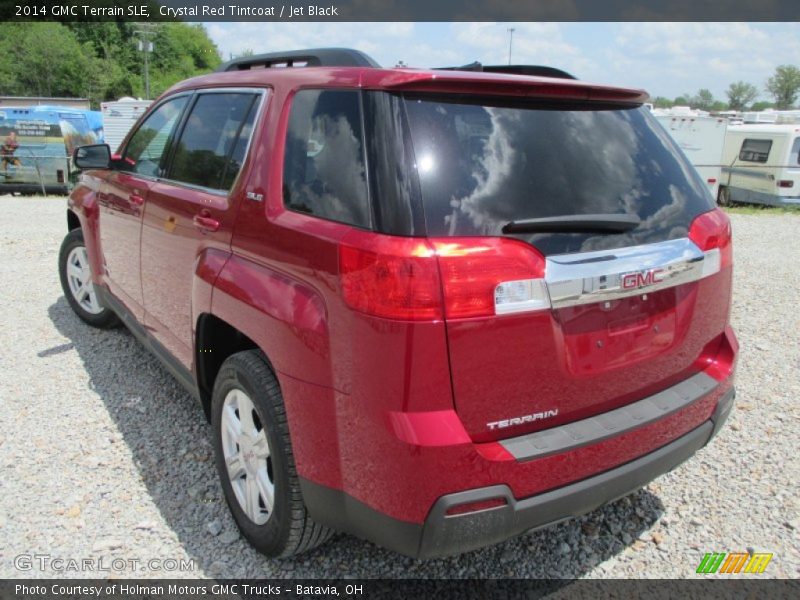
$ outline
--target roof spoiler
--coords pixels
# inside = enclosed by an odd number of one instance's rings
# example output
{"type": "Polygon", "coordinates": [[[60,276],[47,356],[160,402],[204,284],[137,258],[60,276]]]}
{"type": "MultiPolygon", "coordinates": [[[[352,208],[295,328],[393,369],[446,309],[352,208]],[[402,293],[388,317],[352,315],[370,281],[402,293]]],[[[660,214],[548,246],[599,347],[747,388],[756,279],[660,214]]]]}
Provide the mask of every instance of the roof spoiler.
{"type": "Polygon", "coordinates": [[[547,66],[535,65],[483,65],[479,62],[475,62],[459,67],[443,67],[435,69],[437,70],[444,70],[467,71],[510,74],[545,77],[576,80],[577,78],[567,72],[557,68],[547,66]]]}
{"type": "Polygon", "coordinates": [[[228,61],[217,68],[216,72],[238,71],[265,68],[298,67],[370,67],[379,68],[379,64],[366,54],[357,50],[342,48],[320,48],[261,54],[241,57],[228,61]]]}

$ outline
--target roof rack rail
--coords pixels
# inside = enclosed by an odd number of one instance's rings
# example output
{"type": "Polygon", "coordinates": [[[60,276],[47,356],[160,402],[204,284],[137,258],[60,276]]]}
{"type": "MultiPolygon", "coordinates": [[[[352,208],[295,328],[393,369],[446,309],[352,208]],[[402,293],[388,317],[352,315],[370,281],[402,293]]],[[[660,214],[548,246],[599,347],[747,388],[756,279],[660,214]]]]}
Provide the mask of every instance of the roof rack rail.
{"type": "Polygon", "coordinates": [[[299,67],[303,66],[312,67],[318,66],[327,67],[373,67],[378,68],[380,65],[370,57],[361,51],[344,48],[318,48],[244,56],[228,61],[217,68],[216,72],[237,71],[261,68],[299,67]]]}
{"type": "Polygon", "coordinates": [[[455,67],[445,67],[435,69],[437,70],[445,70],[468,71],[513,74],[531,76],[549,77],[563,79],[577,79],[573,75],[563,70],[553,67],[537,65],[483,65],[479,62],[474,62],[463,66],[455,67]]]}

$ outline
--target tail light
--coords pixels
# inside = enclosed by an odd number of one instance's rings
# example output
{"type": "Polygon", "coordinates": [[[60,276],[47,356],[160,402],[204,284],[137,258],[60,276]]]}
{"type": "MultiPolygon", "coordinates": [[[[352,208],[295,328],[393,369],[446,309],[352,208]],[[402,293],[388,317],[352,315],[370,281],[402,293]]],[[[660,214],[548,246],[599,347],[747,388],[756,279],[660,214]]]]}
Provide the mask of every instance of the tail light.
{"type": "Polygon", "coordinates": [[[694,219],[689,228],[689,238],[704,252],[703,273],[704,277],[715,274],[722,269],[732,265],[732,233],[730,221],[727,215],[721,209],[715,209],[700,215],[694,219]]]}
{"type": "Polygon", "coordinates": [[[448,238],[433,240],[440,267],[445,306],[445,315],[450,318],[481,317],[544,309],[550,306],[549,296],[543,279],[545,260],[532,246],[516,240],[504,238],[448,238]]]}
{"type": "Polygon", "coordinates": [[[780,180],[777,182],[777,186],[781,188],[791,188],[795,185],[793,180],[780,180]]]}
{"type": "Polygon", "coordinates": [[[358,311],[377,316],[403,320],[482,317],[546,309],[550,306],[549,296],[543,279],[545,260],[533,247],[517,240],[485,237],[424,239],[418,238],[404,238],[352,231],[340,244],[340,274],[344,299],[349,306],[358,311]]]}
{"type": "Polygon", "coordinates": [[[413,238],[400,238],[378,235],[369,235],[360,232],[352,237],[361,238],[358,246],[343,243],[340,247],[340,273],[343,295],[348,305],[358,311],[377,316],[403,320],[433,320],[442,318],[441,287],[434,249],[425,239],[413,238]]]}

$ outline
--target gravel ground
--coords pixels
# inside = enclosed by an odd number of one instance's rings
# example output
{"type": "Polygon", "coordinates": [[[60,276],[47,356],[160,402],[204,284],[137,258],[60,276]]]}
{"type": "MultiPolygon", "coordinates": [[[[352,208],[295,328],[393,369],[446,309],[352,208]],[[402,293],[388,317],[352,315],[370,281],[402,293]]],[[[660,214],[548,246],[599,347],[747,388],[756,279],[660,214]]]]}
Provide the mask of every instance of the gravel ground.
{"type": "Polygon", "coordinates": [[[688,463],[635,494],[578,519],[480,551],[445,560],[415,561],[341,534],[321,548],[292,560],[269,560],[253,551],[237,532],[224,503],[211,458],[210,429],[195,403],[126,330],[96,331],[74,317],[61,293],[56,270],[57,252],[66,227],[64,199],[3,198],[2,269],[0,349],[0,473],[0,577],[81,576],[52,569],[23,571],[14,568],[16,555],[42,553],[61,558],[103,557],[107,566],[112,560],[191,559],[195,569],[179,572],[164,569],[122,570],[117,576],[170,577],[578,577],[691,577],[704,552],[765,551],[775,554],[763,577],[800,577],[799,434],[800,357],[798,295],[800,288],[800,215],[760,216],[734,215],[736,275],[733,319],[742,347],[739,369],[737,409],[720,437],[688,463]]]}

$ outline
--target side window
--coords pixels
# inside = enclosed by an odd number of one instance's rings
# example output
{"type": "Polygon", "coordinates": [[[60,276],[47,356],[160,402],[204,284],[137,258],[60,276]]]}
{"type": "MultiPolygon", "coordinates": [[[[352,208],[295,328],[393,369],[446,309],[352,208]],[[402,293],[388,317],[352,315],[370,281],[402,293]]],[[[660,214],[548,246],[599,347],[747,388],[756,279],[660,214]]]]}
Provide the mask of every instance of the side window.
{"type": "Polygon", "coordinates": [[[800,137],[795,138],[791,149],[790,158],[790,165],[800,165],[800,137]]]}
{"type": "Polygon", "coordinates": [[[258,95],[246,93],[208,93],[200,95],[192,108],[179,139],[176,143],[168,178],[174,180],[213,189],[228,190],[239,172],[254,121],[258,95]]]}
{"type": "Polygon", "coordinates": [[[163,165],[167,143],[176,125],[188,98],[187,96],[182,96],[166,102],[160,106],[151,114],[147,118],[133,135],[125,149],[120,168],[127,171],[149,176],[157,177],[162,174],[163,165]]]}
{"type": "Polygon", "coordinates": [[[289,209],[361,227],[370,227],[371,222],[368,198],[359,94],[354,91],[303,90],[297,93],[292,103],[286,142],[283,188],[284,203],[289,209]]]}
{"type": "Polygon", "coordinates": [[[754,139],[745,139],[739,154],[739,160],[744,161],[751,162],[766,163],[767,161],[772,144],[772,140],[754,139]]]}

